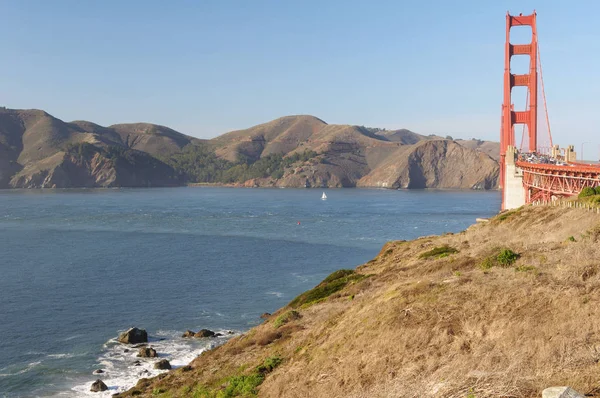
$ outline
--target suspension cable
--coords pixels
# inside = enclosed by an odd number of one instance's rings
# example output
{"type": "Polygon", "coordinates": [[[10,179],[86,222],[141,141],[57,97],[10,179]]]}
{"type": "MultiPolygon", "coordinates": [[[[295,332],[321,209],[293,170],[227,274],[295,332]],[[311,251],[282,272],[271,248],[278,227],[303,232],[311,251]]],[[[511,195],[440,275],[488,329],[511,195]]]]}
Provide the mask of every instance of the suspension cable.
{"type": "Polygon", "coordinates": [[[540,77],[541,83],[542,93],[544,104],[545,116],[548,129],[549,138],[550,142],[550,148],[554,147],[553,146],[553,142],[552,137],[549,120],[548,111],[545,93],[543,75],[542,69],[541,58],[539,48],[539,42],[537,46],[538,61],[540,72],[540,77]]]}

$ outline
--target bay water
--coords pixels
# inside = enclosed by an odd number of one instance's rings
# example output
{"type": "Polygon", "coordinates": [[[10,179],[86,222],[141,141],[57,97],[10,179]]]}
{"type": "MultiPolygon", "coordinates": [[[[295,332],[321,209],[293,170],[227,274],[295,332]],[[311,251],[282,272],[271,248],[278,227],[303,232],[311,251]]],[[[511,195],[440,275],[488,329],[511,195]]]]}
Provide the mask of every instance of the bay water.
{"type": "Polygon", "coordinates": [[[149,359],[135,367],[136,352],[116,342],[117,335],[131,326],[145,328],[160,357],[167,358],[174,367],[185,365],[202,352],[260,323],[260,314],[276,310],[338,268],[353,268],[375,257],[386,241],[459,231],[474,223],[476,217],[490,217],[500,209],[500,192],[407,190],[328,189],[327,200],[321,200],[321,189],[241,189],[204,187],[157,189],[0,190],[0,397],[106,397],[134,386],[138,378],[159,374],[149,359]],[[226,335],[216,339],[181,339],[184,330],[206,328],[226,335]],[[89,393],[90,385],[98,377],[110,387],[106,393],[89,393]],[[93,374],[97,368],[105,372],[99,375],[93,374]]]}

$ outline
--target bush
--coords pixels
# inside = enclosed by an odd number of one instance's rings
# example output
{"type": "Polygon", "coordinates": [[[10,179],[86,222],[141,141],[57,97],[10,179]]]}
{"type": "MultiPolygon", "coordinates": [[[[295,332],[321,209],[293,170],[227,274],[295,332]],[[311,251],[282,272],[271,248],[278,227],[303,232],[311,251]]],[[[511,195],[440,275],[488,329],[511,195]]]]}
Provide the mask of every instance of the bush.
{"type": "Polygon", "coordinates": [[[263,364],[258,366],[256,369],[258,373],[262,374],[266,374],[271,372],[276,368],[283,362],[282,358],[278,356],[273,356],[275,357],[269,357],[264,360],[263,364]]]}
{"type": "Polygon", "coordinates": [[[442,245],[444,246],[437,247],[430,250],[421,254],[421,255],[418,257],[423,259],[427,258],[436,257],[438,258],[445,257],[451,254],[458,253],[458,250],[454,248],[447,245],[442,245]]]}
{"type": "Polygon", "coordinates": [[[502,248],[504,249],[499,249],[496,253],[491,255],[487,257],[480,263],[479,268],[485,271],[489,270],[495,266],[507,267],[513,264],[520,256],[520,255],[507,248],[502,248]]]}
{"type": "Polygon", "coordinates": [[[498,254],[496,258],[498,263],[502,266],[507,266],[511,265],[519,258],[518,254],[509,249],[502,249],[498,254]]]}
{"type": "Polygon", "coordinates": [[[253,397],[257,396],[258,392],[257,388],[263,383],[267,374],[271,372],[283,362],[282,358],[276,356],[266,358],[261,365],[257,366],[251,374],[247,375],[243,375],[231,376],[225,380],[226,386],[223,390],[220,386],[214,388],[210,388],[204,385],[198,385],[194,391],[193,398],[222,398],[245,397],[253,397]]]}
{"type": "Polygon", "coordinates": [[[586,187],[582,189],[583,190],[579,193],[578,197],[581,198],[595,195],[596,194],[596,190],[594,188],[590,187],[586,187]]]}
{"type": "Polygon", "coordinates": [[[596,187],[595,190],[596,195],[600,195],[600,185],[596,187]]]}
{"type": "Polygon", "coordinates": [[[357,274],[352,270],[338,270],[331,274],[318,285],[314,288],[303,293],[298,296],[288,304],[290,307],[294,308],[311,305],[318,302],[343,289],[348,283],[357,282],[367,277],[367,275],[357,274]]]}
{"type": "Polygon", "coordinates": [[[299,319],[301,316],[299,312],[294,310],[291,310],[277,317],[274,323],[274,328],[278,328],[287,323],[291,321],[299,319]]]}

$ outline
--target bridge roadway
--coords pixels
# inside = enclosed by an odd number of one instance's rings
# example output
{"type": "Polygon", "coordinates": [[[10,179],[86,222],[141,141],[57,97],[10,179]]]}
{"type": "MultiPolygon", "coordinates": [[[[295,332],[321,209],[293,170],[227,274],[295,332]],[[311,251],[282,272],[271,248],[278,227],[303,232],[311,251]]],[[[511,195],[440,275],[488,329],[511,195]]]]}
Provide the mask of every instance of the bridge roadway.
{"type": "Polygon", "coordinates": [[[532,203],[538,201],[549,201],[555,198],[562,198],[577,195],[583,188],[600,186],[600,166],[589,165],[578,163],[570,163],[566,165],[561,165],[538,163],[534,163],[521,160],[516,162],[517,168],[521,170],[523,174],[523,185],[526,191],[525,197],[526,203],[532,203]]]}

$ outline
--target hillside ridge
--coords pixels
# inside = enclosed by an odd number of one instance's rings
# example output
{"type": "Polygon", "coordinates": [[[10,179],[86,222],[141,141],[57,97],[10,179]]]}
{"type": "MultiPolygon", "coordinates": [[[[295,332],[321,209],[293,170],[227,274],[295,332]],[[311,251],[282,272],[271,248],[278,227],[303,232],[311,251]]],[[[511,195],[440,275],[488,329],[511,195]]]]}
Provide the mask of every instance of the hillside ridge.
{"type": "MultiPolygon", "coordinates": [[[[0,188],[78,187],[79,177],[45,178],[56,170],[66,173],[91,173],[90,162],[79,162],[63,167],[59,164],[67,159],[56,155],[78,145],[92,145],[102,150],[112,147],[141,152],[156,159],[153,165],[163,164],[173,169],[173,175],[166,180],[183,183],[217,183],[238,186],[276,187],[362,187],[492,189],[497,186],[498,163],[488,155],[493,153],[498,144],[481,141],[455,141],[436,136],[425,136],[403,129],[391,131],[352,125],[333,125],[311,115],[289,115],[242,130],[236,130],[208,140],[191,137],[165,126],[147,123],[122,123],[105,127],[92,122],[81,120],[65,122],[41,110],[19,110],[0,108],[0,188]],[[75,170],[83,166],[87,171],[75,170]]],[[[108,186],[99,179],[92,186],[108,186]]],[[[131,179],[118,179],[110,184],[117,184],[131,179]]]]}

